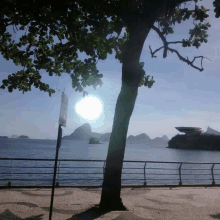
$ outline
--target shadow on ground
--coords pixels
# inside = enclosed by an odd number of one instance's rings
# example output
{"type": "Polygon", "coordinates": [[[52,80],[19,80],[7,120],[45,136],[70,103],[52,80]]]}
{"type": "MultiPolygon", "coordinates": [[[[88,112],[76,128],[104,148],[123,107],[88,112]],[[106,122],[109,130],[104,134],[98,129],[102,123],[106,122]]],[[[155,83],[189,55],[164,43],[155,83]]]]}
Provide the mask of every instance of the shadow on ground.
{"type": "MultiPolygon", "coordinates": [[[[98,218],[112,211],[100,211],[99,209],[99,205],[96,205],[83,212],[72,216],[72,217],[65,220],[93,220],[98,218]]],[[[111,220],[149,220],[151,219],[142,218],[132,213],[127,210],[128,211],[120,211],[120,214],[115,218],[111,220]]]]}
{"type": "Polygon", "coordinates": [[[31,216],[27,218],[24,219],[19,217],[14,214],[8,209],[7,209],[2,213],[0,215],[0,220],[42,220],[43,214],[42,214],[35,216],[31,216]]]}
{"type": "Polygon", "coordinates": [[[219,213],[215,215],[210,215],[212,218],[217,219],[219,220],[220,218],[220,213],[219,213]]]}
{"type": "MultiPolygon", "coordinates": [[[[84,210],[68,210],[53,208],[53,215],[55,215],[55,213],[64,214],[73,214],[73,216],[65,220],[93,220],[103,216],[106,214],[112,212],[109,210],[105,210],[107,211],[101,210],[99,209],[99,205],[94,205],[94,206],[88,209],[84,210]]],[[[6,210],[4,212],[0,214],[0,220],[42,220],[44,214],[40,214],[36,216],[32,216],[25,218],[21,218],[16,215],[8,209],[4,209],[6,210]]],[[[111,220],[147,220],[146,218],[142,218],[129,211],[125,206],[125,210],[124,211],[120,211],[118,216],[111,220]]],[[[39,207],[40,206],[36,205],[37,204],[22,202],[15,202],[12,204],[17,204],[27,206],[33,208],[39,207]]],[[[49,214],[49,207],[40,207],[43,210],[48,212],[49,214]]],[[[118,211],[120,210],[116,210],[114,211],[118,211]]],[[[9,203],[4,203],[7,204],[9,203]]]]}
{"type": "Polygon", "coordinates": [[[66,219],[67,220],[91,220],[101,217],[101,216],[106,214],[111,211],[102,211],[99,209],[99,205],[96,205],[80,213],[74,215],[70,218],[66,219]]]}

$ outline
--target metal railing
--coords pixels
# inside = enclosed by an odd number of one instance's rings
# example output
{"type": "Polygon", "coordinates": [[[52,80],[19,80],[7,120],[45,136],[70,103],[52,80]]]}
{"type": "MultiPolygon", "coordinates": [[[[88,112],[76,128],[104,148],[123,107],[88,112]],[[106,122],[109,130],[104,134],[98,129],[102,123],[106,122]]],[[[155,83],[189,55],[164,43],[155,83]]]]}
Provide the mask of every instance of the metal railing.
{"type": "MultiPolygon", "coordinates": [[[[168,180],[176,181],[176,184],[172,184],[172,186],[190,186],[186,184],[187,180],[194,180],[198,181],[205,180],[211,181],[211,183],[206,185],[217,186],[216,181],[217,180],[215,176],[220,175],[220,174],[214,173],[214,166],[220,163],[205,163],[183,162],[176,162],[142,161],[126,161],[126,159],[123,163],[122,177],[125,175],[129,175],[134,177],[128,179],[126,178],[122,178],[122,182],[126,180],[127,181],[134,181],[139,182],[141,186],[150,186],[147,183],[151,181],[162,182],[159,186],[171,186],[164,183],[168,180]],[[211,177],[208,179],[186,179],[182,178],[186,175],[194,175],[201,176],[205,175],[211,177]],[[198,165],[211,165],[210,169],[192,169],[192,167],[198,165]],[[207,170],[207,173],[199,173],[195,174],[190,172],[193,170],[198,170],[196,171],[207,170]],[[172,167],[152,167],[157,164],[161,164],[164,166],[168,164],[172,165],[172,167]],[[139,174],[137,170],[135,173],[126,172],[126,170],[132,170],[134,169],[144,171],[139,174]],[[170,179],[164,178],[170,176],[170,175],[175,176],[176,174],[177,178],[175,179],[170,179]],[[161,177],[159,176],[164,176],[163,178],[153,179],[151,177],[155,175],[161,177]],[[126,163],[131,164],[133,167],[126,168],[125,166],[126,163]],[[183,169],[182,166],[187,166],[191,165],[190,169],[183,169]],[[170,170],[177,172],[172,174],[166,172],[170,170]],[[159,170],[164,173],[155,173],[155,170],[159,170]],[[135,167],[135,164],[142,165],[142,167],[135,167]],[[146,173],[147,170],[154,170],[150,173],[146,173]],[[141,179],[136,177],[138,176],[136,175],[143,176],[141,179]],[[182,173],[186,170],[188,170],[188,173],[182,173]],[[177,168],[173,168],[174,165],[177,165],[177,168]]],[[[0,174],[0,185],[3,181],[4,186],[12,187],[12,183],[22,181],[29,182],[33,182],[38,181],[43,182],[45,181],[51,185],[53,175],[54,159],[41,159],[19,158],[0,158],[0,171],[4,170],[0,174]],[[12,170],[18,169],[24,171],[28,169],[32,169],[37,170],[39,169],[44,170],[50,168],[52,173],[44,172],[15,172],[12,170]],[[32,163],[39,163],[39,161],[44,162],[52,162],[51,166],[31,166],[24,165],[25,162],[28,162],[28,165],[32,163]],[[38,179],[17,178],[13,178],[14,174],[16,176],[34,175],[38,179]],[[14,163],[22,161],[24,166],[19,166],[14,163]],[[44,176],[42,175],[47,175],[47,177],[50,175],[49,179],[44,177],[40,179],[39,176],[44,176]],[[4,162],[4,165],[1,163],[4,162]]],[[[56,186],[58,186],[66,181],[71,181],[71,183],[79,181],[83,181],[85,182],[92,181],[97,183],[98,181],[102,183],[104,177],[105,167],[106,160],[84,160],[62,159],[58,159],[57,177],[56,182],[56,186]],[[95,167],[89,166],[73,166],[61,167],[60,164],[65,162],[86,163],[90,163],[101,164],[102,166],[95,167]],[[80,177],[72,179],[72,178],[61,179],[59,175],[83,175],[86,177],[82,178],[80,177]],[[103,170],[103,172],[94,172],[90,173],[86,172],[78,172],[82,169],[94,169],[99,170],[103,170]],[[73,170],[76,169],[76,172],[73,173],[69,172],[60,172],[60,168],[62,170],[69,169],[73,170]],[[102,178],[94,178],[97,174],[102,176],[102,178]],[[88,178],[88,175],[92,175],[93,178],[88,178]]],[[[192,186],[198,186],[202,184],[193,184],[192,186]]],[[[158,184],[150,185],[151,186],[158,186],[158,184]]],[[[215,168],[215,172],[220,169],[215,168]]]]}

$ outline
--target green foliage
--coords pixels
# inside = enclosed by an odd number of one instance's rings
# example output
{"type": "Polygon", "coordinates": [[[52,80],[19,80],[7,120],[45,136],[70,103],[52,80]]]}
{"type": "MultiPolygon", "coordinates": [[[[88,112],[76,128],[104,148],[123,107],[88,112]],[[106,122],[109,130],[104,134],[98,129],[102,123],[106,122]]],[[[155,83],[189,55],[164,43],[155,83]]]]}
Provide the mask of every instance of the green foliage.
{"type": "Polygon", "coordinates": [[[149,75],[146,76],[145,74],[139,84],[139,88],[140,87],[143,85],[149,87],[147,88],[151,88],[155,82],[153,79],[153,75],[151,78],[151,80],[149,80],[150,75],[149,77],[149,75]]]}
{"type": "Polygon", "coordinates": [[[215,17],[218,18],[220,17],[220,1],[219,0],[215,0],[213,3],[214,8],[215,6],[214,12],[216,13],[215,17]]]}
{"type": "MultiPolygon", "coordinates": [[[[108,32],[113,32],[114,26],[109,24],[108,20],[99,14],[99,20],[95,22],[97,15],[91,16],[87,14],[83,18],[83,12],[77,7],[75,3],[69,3],[64,6],[57,8],[55,3],[45,7],[40,4],[36,5],[35,13],[32,13],[33,9],[31,6],[25,8],[22,3],[14,7],[14,2],[6,1],[9,6],[14,8],[10,12],[2,7],[0,13],[1,18],[6,14],[7,18],[0,20],[0,27],[5,27],[11,24],[21,24],[20,30],[24,30],[25,26],[30,23],[28,34],[21,37],[19,43],[11,43],[10,34],[4,29],[0,28],[0,49],[3,56],[7,60],[12,59],[16,65],[22,65],[25,69],[8,76],[8,80],[3,80],[0,88],[5,89],[7,86],[10,93],[17,88],[24,92],[31,91],[32,84],[39,89],[49,93],[50,95],[56,92],[50,86],[40,81],[39,69],[45,69],[51,77],[54,73],[59,76],[64,72],[69,73],[72,79],[72,84],[76,91],[83,91],[84,86],[93,85],[94,89],[98,85],[102,85],[102,74],[98,74],[96,63],[97,59],[106,59],[108,52],[112,52],[110,46],[105,42],[106,34],[100,31],[104,29],[108,32]],[[92,57],[83,61],[78,59],[77,49],[92,57]],[[65,37],[69,40],[65,45],[61,42],[54,45],[53,35],[56,35],[61,41],[65,37]],[[94,33],[88,33],[85,27],[88,23],[95,28],[94,33]],[[25,44],[27,47],[26,52],[18,49],[25,44]],[[68,8],[72,8],[72,12],[67,12],[68,8]],[[81,84],[79,81],[79,76],[82,76],[81,84]],[[47,45],[52,43],[51,50],[47,45]],[[35,60],[29,57],[34,54],[35,60]],[[48,27],[50,27],[50,32],[48,36],[48,27]],[[81,18],[81,23],[77,18],[81,18]],[[36,39],[38,33],[39,40],[36,39]],[[102,26],[98,26],[101,22],[102,26]]],[[[119,30],[119,24],[116,29],[119,30]]]]}
{"type": "Polygon", "coordinates": [[[97,138],[93,137],[92,136],[89,140],[90,145],[91,144],[95,144],[99,143],[99,140],[97,138]]]}
{"type": "MultiPolygon", "coordinates": [[[[200,44],[204,42],[207,43],[207,38],[208,36],[207,31],[210,26],[211,28],[211,25],[207,22],[203,23],[209,16],[207,13],[208,10],[203,6],[199,8],[196,4],[195,10],[188,10],[188,8],[180,9],[182,8],[174,8],[171,13],[167,15],[163,14],[159,17],[158,21],[157,21],[163,35],[173,34],[174,33],[171,25],[175,25],[177,23],[181,24],[181,22],[191,18],[194,18],[195,21],[200,21],[200,23],[196,24],[194,24],[194,28],[189,30],[189,39],[183,39],[182,42],[182,46],[185,47],[195,46],[197,49],[202,45],[200,44]]],[[[217,6],[220,3],[214,2],[213,4],[217,6]]]]}
{"type": "MultiPolygon", "coordinates": [[[[114,49],[116,53],[115,58],[123,64],[123,53],[126,49],[130,34],[131,28],[131,23],[140,21],[146,18],[150,13],[144,13],[156,4],[162,4],[164,0],[150,1],[142,0],[133,5],[131,0],[121,1],[93,0],[89,2],[85,0],[77,1],[69,1],[64,4],[59,5],[55,2],[43,4],[36,2],[34,7],[30,4],[22,2],[17,2],[13,0],[4,0],[0,5],[0,49],[1,53],[6,60],[12,59],[15,65],[21,65],[23,69],[8,76],[8,79],[2,81],[1,89],[7,89],[11,93],[14,88],[24,92],[31,91],[32,84],[41,90],[47,92],[51,95],[56,92],[49,85],[42,82],[39,70],[44,69],[51,76],[55,75],[60,76],[65,72],[69,74],[72,80],[72,87],[77,91],[84,92],[84,87],[92,85],[95,89],[97,85],[102,86],[101,75],[97,69],[96,65],[99,59],[105,60],[108,54],[112,54],[114,49]],[[19,30],[29,30],[28,34],[21,37],[19,44],[11,40],[11,35],[6,31],[6,27],[10,25],[14,26],[20,24],[19,30]],[[78,59],[78,50],[87,54],[89,58],[82,61],[78,59]],[[53,36],[57,36],[60,42],[54,45],[53,36]],[[111,37],[107,39],[108,35],[115,32],[119,35],[116,37],[111,37]],[[124,26],[126,30],[122,37],[119,36],[124,26]],[[27,46],[26,51],[19,49],[23,46],[27,46]],[[62,43],[63,38],[67,39],[66,44],[62,43]],[[87,33],[89,25],[91,33],[87,33]],[[52,44],[50,49],[48,44],[52,44]],[[30,58],[34,54],[34,59],[30,58]],[[107,18],[111,18],[110,22],[107,18]],[[50,30],[48,34],[48,27],[50,30]]],[[[211,24],[203,22],[208,17],[207,10],[202,5],[200,8],[196,5],[195,10],[180,9],[175,1],[167,1],[168,11],[164,10],[156,21],[159,25],[163,35],[174,34],[173,25],[194,17],[194,21],[200,21],[194,28],[189,30],[190,38],[182,40],[182,47],[195,46],[197,49],[203,42],[207,43],[207,31],[211,24]]],[[[143,78],[139,86],[145,85],[150,89],[154,82],[153,77],[150,81],[148,76],[146,76],[142,66],[138,66],[139,70],[143,72],[143,78]]],[[[215,8],[216,17],[219,17],[220,5],[219,1],[215,0],[213,4],[215,8]]]]}

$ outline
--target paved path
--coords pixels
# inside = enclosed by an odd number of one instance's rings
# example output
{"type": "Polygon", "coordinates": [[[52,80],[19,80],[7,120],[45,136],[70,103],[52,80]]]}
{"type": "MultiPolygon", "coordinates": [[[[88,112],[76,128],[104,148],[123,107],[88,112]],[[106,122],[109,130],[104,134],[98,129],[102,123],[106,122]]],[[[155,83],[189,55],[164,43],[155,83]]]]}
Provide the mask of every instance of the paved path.
{"type": "MultiPolygon", "coordinates": [[[[220,187],[180,187],[169,189],[171,188],[122,188],[121,196],[124,204],[129,211],[114,211],[102,214],[99,213],[96,205],[100,203],[101,188],[56,188],[55,190],[54,205],[52,219],[55,220],[113,220],[155,220],[215,220],[220,219],[220,187]]],[[[24,219],[29,220],[48,220],[51,195],[51,189],[34,188],[32,189],[0,189],[0,220],[7,220],[11,219],[16,220],[24,219]]]]}

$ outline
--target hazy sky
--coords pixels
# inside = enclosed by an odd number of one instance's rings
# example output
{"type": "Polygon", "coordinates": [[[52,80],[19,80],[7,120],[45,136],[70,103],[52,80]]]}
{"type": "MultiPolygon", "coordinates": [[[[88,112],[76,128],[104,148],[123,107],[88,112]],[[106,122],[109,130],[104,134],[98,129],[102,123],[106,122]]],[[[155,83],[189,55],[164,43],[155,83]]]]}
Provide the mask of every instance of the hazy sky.
{"type": "MultiPolygon", "coordinates": [[[[190,126],[201,127],[204,131],[209,126],[214,129],[220,131],[220,109],[219,102],[220,82],[219,70],[220,64],[219,55],[220,57],[220,19],[214,18],[214,12],[213,1],[205,0],[197,4],[205,6],[209,11],[209,21],[212,26],[209,31],[208,43],[203,43],[199,50],[194,47],[184,48],[180,45],[170,45],[172,48],[177,49],[184,57],[188,56],[191,61],[196,56],[203,55],[212,60],[203,59],[204,72],[200,72],[183,62],[174,54],[168,52],[168,57],[163,59],[162,54],[162,50],[156,54],[157,58],[150,58],[149,44],[154,50],[162,46],[162,42],[157,34],[152,30],[146,40],[142,52],[140,61],[145,62],[144,69],[147,75],[153,76],[156,82],[151,89],[144,87],[139,88],[138,95],[133,113],[131,117],[128,131],[128,135],[137,135],[141,133],[147,133],[151,138],[160,137],[164,134],[171,138],[179,132],[174,127],[183,126],[190,126]]],[[[32,86],[32,91],[22,94],[22,91],[14,90],[11,94],[6,90],[0,90],[1,97],[0,116],[0,135],[27,135],[31,138],[56,138],[58,125],[61,97],[61,93],[55,89],[57,88],[62,91],[64,89],[69,101],[68,105],[67,122],[67,126],[63,128],[63,136],[71,134],[75,129],[85,123],[90,123],[93,132],[97,132],[102,133],[111,132],[116,103],[121,86],[122,65],[119,61],[115,59],[115,52],[107,57],[106,61],[99,61],[97,65],[99,73],[103,74],[103,87],[98,86],[95,91],[92,86],[84,88],[88,93],[97,97],[102,100],[104,110],[99,119],[94,121],[86,120],[77,115],[74,107],[78,100],[82,97],[82,93],[76,91],[72,88],[69,73],[63,73],[62,77],[54,76],[50,77],[48,73],[44,70],[40,70],[42,77],[42,81],[49,84],[57,92],[50,97],[49,94],[39,90],[32,86]]],[[[176,25],[173,30],[175,34],[167,36],[168,41],[181,40],[188,37],[188,30],[193,27],[193,20],[189,20],[176,25]]],[[[7,61],[1,54],[0,59],[1,68],[0,71],[0,81],[7,78],[7,76],[23,68],[14,64],[12,60],[7,61]]],[[[15,34],[11,25],[7,30],[12,35],[12,39],[18,42],[20,37],[26,32],[18,30],[15,34]]],[[[83,60],[87,57],[85,53],[80,53],[79,58],[83,60]]],[[[58,38],[56,36],[54,44],[58,42],[58,38]]],[[[196,63],[200,68],[200,59],[196,63]]],[[[195,4],[191,3],[191,9],[195,4]]]]}

